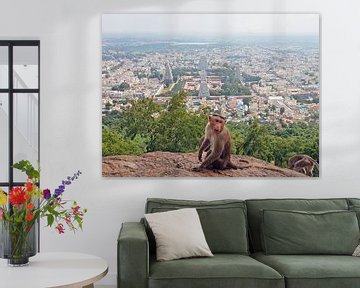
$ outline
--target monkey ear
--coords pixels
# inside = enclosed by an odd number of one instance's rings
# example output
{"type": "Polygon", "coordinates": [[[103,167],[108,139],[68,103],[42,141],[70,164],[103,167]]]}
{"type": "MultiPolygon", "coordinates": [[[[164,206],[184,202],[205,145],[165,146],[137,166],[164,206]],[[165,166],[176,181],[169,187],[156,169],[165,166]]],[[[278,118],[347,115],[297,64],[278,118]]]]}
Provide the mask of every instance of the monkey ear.
{"type": "Polygon", "coordinates": [[[210,114],[208,117],[208,121],[211,121],[212,117],[210,114]]]}

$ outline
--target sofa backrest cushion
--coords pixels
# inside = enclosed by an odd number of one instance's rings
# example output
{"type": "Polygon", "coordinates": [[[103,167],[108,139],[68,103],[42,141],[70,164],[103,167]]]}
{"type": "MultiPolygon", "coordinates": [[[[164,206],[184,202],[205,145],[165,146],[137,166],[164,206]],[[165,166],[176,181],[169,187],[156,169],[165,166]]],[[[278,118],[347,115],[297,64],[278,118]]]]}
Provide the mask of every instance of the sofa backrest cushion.
{"type": "MultiPolygon", "coordinates": [[[[245,202],[241,200],[224,200],[206,201],[184,200],[151,198],[147,200],[145,213],[151,213],[162,212],[184,208],[196,208],[199,216],[205,237],[210,249],[214,253],[228,253],[247,254],[249,253],[249,249],[247,233],[247,215],[245,202]]],[[[149,235],[149,240],[150,242],[154,241],[152,235],[149,235]]],[[[152,246],[155,244],[151,243],[149,244],[152,246]]],[[[148,228],[148,233],[150,232],[148,228]]]]}
{"type": "Polygon", "coordinates": [[[358,198],[348,198],[347,201],[348,201],[348,205],[351,207],[352,206],[359,206],[360,208],[360,199],[358,198]]]}
{"type": "Polygon", "coordinates": [[[286,210],[309,211],[318,211],[341,210],[348,210],[348,205],[346,199],[254,199],[252,200],[246,200],[246,204],[247,208],[249,229],[250,243],[251,251],[254,252],[262,251],[261,238],[261,231],[260,227],[261,221],[261,210],[267,209],[278,210],[286,210]]]}
{"type": "Polygon", "coordinates": [[[345,210],[335,211],[313,212],[294,211],[284,210],[262,210],[262,224],[261,222],[262,232],[263,248],[266,254],[275,255],[285,254],[289,255],[306,254],[352,255],[359,242],[359,236],[360,236],[357,217],[355,212],[345,210]]]}

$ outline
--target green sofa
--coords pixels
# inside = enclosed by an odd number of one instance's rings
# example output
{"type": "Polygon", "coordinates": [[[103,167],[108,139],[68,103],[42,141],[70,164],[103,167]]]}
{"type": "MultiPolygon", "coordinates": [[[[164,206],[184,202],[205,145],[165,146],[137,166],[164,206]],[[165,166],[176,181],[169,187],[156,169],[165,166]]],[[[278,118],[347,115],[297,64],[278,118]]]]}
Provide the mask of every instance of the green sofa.
{"type": "Polygon", "coordinates": [[[351,256],[351,252],[356,246],[359,240],[359,229],[357,217],[360,212],[360,199],[271,199],[203,201],[160,199],[147,199],[145,213],[153,213],[191,207],[197,208],[205,237],[215,257],[184,259],[160,262],[155,260],[156,246],[154,237],[144,220],[134,223],[123,223],[118,240],[118,288],[124,288],[250,288],[322,288],[360,288],[360,257],[351,256]],[[322,237],[324,229],[338,229],[342,231],[331,237],[322,237]],[[320,225],[312,231],[313,223],[320,225]]]}

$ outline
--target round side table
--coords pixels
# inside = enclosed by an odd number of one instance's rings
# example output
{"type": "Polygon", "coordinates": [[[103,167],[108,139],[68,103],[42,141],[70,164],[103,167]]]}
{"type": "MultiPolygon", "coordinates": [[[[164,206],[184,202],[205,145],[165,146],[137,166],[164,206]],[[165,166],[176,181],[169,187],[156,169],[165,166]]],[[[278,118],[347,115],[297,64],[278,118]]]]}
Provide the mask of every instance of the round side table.
{"type": "Polygon", "coordinates": [[[0,259],[0,275],[1,287],[12,288],[94,288],[94,283],[106,275],[108,271],[108,265],[106,261],[99,257],[91,255],[76,253],[58,252],[56,253],[39,253],[35,256],[30,258],[29,265],[21,267],[9,267],[5,259],[0,259]]]}

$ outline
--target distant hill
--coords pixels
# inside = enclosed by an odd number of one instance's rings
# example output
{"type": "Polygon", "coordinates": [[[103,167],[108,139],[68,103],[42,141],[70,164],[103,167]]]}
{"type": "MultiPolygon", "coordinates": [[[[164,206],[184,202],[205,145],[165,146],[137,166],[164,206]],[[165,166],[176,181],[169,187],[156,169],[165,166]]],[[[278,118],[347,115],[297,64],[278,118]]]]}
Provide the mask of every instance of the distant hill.
{"type": "Polygon", "coordinates": [[[139,156],[127,155],[111,156],[103,157],[102,164],[102,176],[125,177],[188,177],[307,177],[290,169],[281,168],[262,160],[257,159],[253,157],[236,155],[232,155],[232,162],[240,168],[236,170],[207,170],[200,172],[195,172],[191,169],[199,164],[197,157],[197,153],[182,153],[160,152],[151,152],[139,156]]]}

